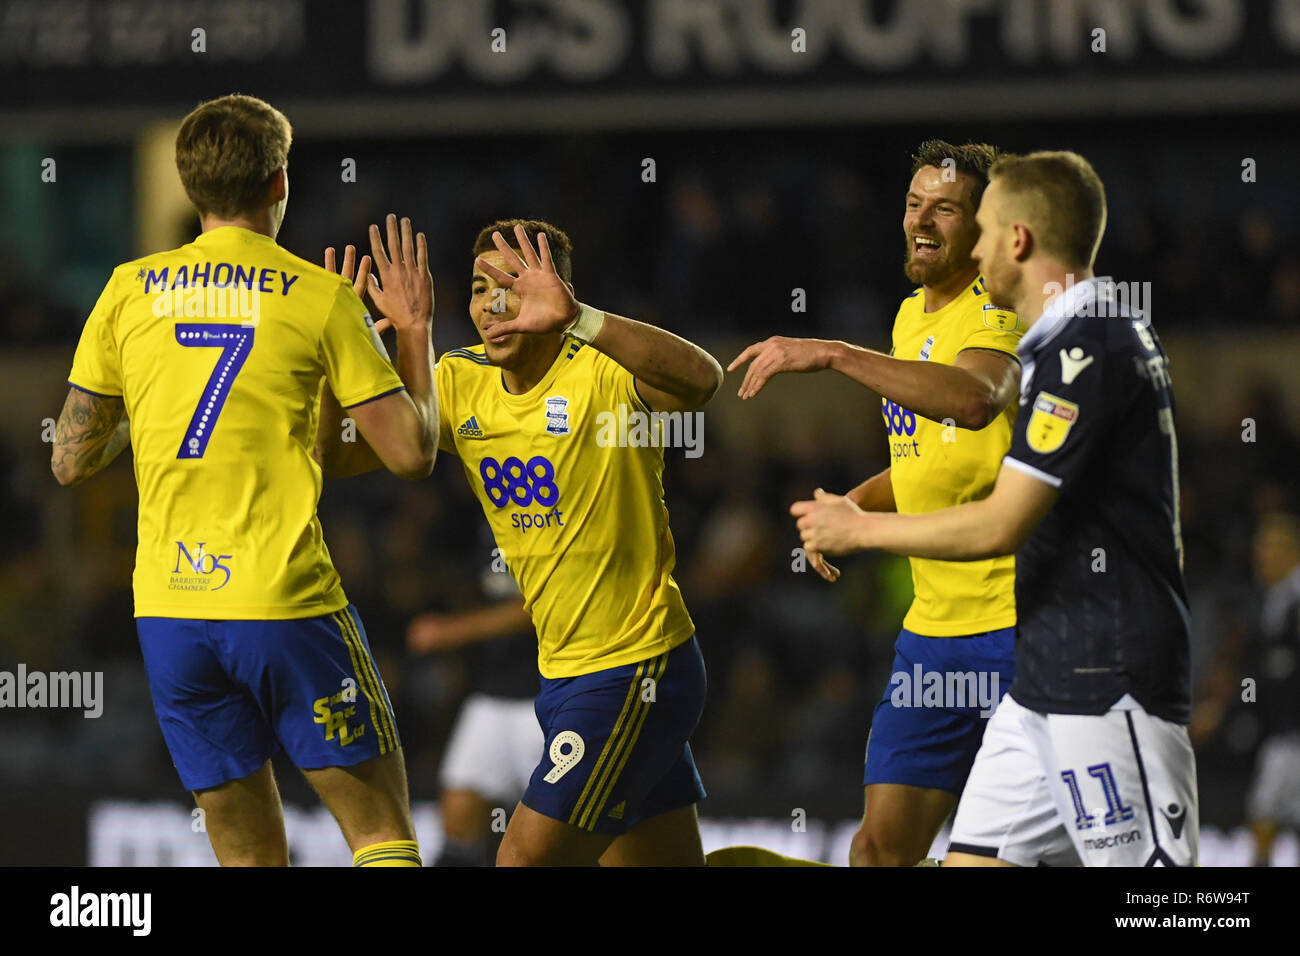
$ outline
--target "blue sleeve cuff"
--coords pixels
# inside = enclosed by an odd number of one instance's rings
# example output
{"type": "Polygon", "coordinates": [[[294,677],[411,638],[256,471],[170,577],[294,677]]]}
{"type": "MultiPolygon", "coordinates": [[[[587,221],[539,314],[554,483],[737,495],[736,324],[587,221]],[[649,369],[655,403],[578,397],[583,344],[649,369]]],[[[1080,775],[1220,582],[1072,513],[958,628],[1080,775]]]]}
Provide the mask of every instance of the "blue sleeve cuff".
{"type": "Polygon", "coordinates": [[[121,394],[108,393],[98,392],[82,386],[68,380],[67,384],[73,388],[78,390],[98,397],[109,398],[122,398],[121,394]]]}
{"type": "Polygon", "coordinates": [[[360,406],[406,390],[404,385],[384,392],[361,401],[342,406],[348,409],[355,408],[360,406]]]}

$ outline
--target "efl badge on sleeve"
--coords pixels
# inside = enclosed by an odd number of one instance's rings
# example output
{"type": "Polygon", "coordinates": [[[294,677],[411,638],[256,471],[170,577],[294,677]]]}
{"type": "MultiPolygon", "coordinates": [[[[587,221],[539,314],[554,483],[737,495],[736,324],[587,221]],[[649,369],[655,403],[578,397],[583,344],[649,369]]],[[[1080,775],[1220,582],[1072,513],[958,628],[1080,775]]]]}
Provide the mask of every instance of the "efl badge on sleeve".
{"type": "Polygon", "coordinates": [[[1079,410],[1077,405],[1041,390],[1033,403],[1033,410],[1027,426],[1026,437],[1029,447],[1036,452],[1046,454],[1056,451],[1062,446],[1078,416],[1079,410]]]}
{"type": "Polygon", "coordinates": [[[998,308],[990,303],[982,305],[982,312],[984,324],[988,327],[1000,331],[1013,332],[1017,330],[1018,320],[1014,313],[998,308]]]}

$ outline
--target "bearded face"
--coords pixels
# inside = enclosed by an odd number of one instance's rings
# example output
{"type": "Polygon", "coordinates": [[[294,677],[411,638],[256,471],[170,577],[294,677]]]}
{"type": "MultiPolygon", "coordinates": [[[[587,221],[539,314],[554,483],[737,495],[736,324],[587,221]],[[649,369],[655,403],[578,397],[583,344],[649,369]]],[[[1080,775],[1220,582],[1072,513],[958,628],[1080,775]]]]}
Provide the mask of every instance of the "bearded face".
{"type": "Polygon", "coordinates": [[[979,234],[971,198],[975,183],[970,175],[925,165],[913,176],[907,195],[903,226],[907,243],[904,270],[909,281],[922,286],[939,286],[972,268],[971,253],[979,234]]]}

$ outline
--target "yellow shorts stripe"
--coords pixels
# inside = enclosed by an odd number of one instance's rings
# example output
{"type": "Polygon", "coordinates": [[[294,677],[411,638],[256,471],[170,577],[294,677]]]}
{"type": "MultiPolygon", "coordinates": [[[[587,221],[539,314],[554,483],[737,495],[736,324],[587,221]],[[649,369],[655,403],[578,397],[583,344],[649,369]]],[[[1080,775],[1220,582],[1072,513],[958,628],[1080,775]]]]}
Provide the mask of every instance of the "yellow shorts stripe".
{"type": "Polygon", "coordinates": [[[380,754],[382,755],[395,748],[391,743],[386,722],[387,710],[383,697],[376,690],[372,683],[371,673],[365,665],[369,660],[364,647],[356,637],[351,618],[345,611],[335,612],[334,618],[340,629],[362,691],[366,696],[370,709],[371,723],[376,729],[380,754]]]}
{"type": "Polygon", "coordinates": [[[346,610],[343,615],[347,620],[360,661],[370,678],[370,683],[375,695],[375,700],[380,712],[381,723],[389,743],[389,750],[396,750],[398,746],[395,717],[389,705],[376,666],[361,637],[356,622],[346,610]]]}
{"type": "Polygon", "coordinates": [[[375,690],[382,717],[385,722],[390,743],[391,749],[396,750],[399,745],[394,713],[390,705],[375,663],[371,655],[367,652],[355,619],[348,615],[349,621],[363,666],[367,668],[371,676],[372,684],[375,690]]]}
{"type": "Polygon", "coordinates": [[[584,825],[580,821],[582,809],[590,794],[594,796],[593,787],[621,732],[630,711],[638,698],[638,691],[646,666],[646,662],[642,662],[629,686],[628,692],[622,709],[599,757],[590,773],[583,790],[574,808],[568,821],[570,825],[579,826],[584,825]]]}
{"type": "Polygon", "coordinates": [[[387,740],[381,721],[376,699],[369,686],[368,675],[362,667],[351,636],[350,623],[342,612],[335,612],[334,619],[339,628],[350,658],[354,672],[357,676],[361,691],[368,702],[372,727],[376,728],[376,734],[380,755],[384,754],[388,751],[387,740]]]}
{"type": "MultiPolygon", "coordinates": [[[[632,730],[620,759],[592,815],[588,829],[593,832],[596,824],[600,818],[625,765],[636,745],[639,735],[651,708],[651,701],[645,701],[642,695],[637,695],[640,705],[632,723],[632,730]]],[[[668,654],[664,653],[658,660],[656,670],[652,678],[655,685],[661,680],[668,661],[668,654]]]]}

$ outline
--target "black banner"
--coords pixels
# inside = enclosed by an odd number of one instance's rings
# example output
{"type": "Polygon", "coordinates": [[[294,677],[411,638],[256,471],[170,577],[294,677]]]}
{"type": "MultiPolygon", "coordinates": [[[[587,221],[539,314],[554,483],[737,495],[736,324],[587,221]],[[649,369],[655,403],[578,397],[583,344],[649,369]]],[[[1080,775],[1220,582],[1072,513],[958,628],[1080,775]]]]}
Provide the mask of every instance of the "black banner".
{"type": "Polygon", "coordinates": [[[679,95],[673,109],[724,114],[726,105],[764,96],[773,115],[794,114],[816,94],[815,112],[867,115],[890,113],[886,95],[898,94],[909,107],[922,95],[961,108],[975,90],[991,94],[1010,80],[1031,104],[1038,83],[1061,83],[1033,111],[1124,108],[1134,87],[1153,111],[1179,99],[1270,108],[1300,96],[1300,0],[639,0],[82,0],[0,0],[0,65],[5,111],[101,108],[172,113],[206,97],[236,90],[343,110],[350,104],[446,103],[509,94],[514,102],[568,96],[573,105],[679,95]],[[872,97],[881,101],[834,105],[833,97],[872,97]],[[1189,92],[1185,78],[1202,84],[1189,92]]]}

